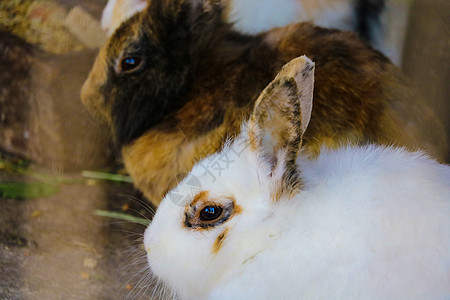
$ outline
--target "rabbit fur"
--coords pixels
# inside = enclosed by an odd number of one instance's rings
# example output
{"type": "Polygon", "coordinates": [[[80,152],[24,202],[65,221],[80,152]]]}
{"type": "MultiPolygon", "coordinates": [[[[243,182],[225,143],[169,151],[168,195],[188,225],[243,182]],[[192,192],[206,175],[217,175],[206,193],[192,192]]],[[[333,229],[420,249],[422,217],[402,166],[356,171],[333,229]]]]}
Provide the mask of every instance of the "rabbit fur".
{"type": "Polygon", "coordinates": [[[286,65],[302,71],[294,74],[288,72],[276,78],[261,95],[256,104],[252,116],[239,137],[228,143],[221,152],[214,154],[197,164],[183,181],[164,198],[144,235],[144,243],[150,267],[154,275],[168,288],[175,299],[445,299],[450,299],[450,167],[438,163],[421,152],[409,152],[401,148],[371,145],[342,147],[338,149],[323,149],[317,158],[313,159],[301,151],[301,136],[308,123],[308,112],[300,111],[311,106],[313,73],[312,62],[303,56],[286,65]],[[219,161],[226,156],[230,164],[214,177],[203,167],[213,161],[219,161]],[[213,221],[202,219],[201,211],[210,206],[223,208],[222,214],[213,221]],[[296,164],[291,164],[291,153],[299,153],[296,164]],[[301,129],[293,139],[290,134],[292,128],[301,129]]]}
{"type": "Polygon", "coordinates": [[[445,159],[448,149],[444,129],[429,106],[414,92],[400,72],[385,56],[369,47],[353,33],[317,27],[308,23],[292,24],[255,35],[247,35],[234,31],[229,23],[224,20],[224,8],[220,3],[203,0],[152,0],[146,9],[130,18],[119,27],[101,50],[82,89],[81,98],[86,107],[109,124],[117,145],[121,150],[125,165],[136,186],[155,204],[189,172],[195,162],[220,149],[227,138],[238,135],[242,124],[248,117],[255,101],[263,89],[275,76],[284,64],[296,57],[306,55],[316,62],[316,79],[314,117],[303,137],[304,150],[317,154],[321,146],[336,147],[344,143],[363,144],[369,142],[387,145],[395,144],[413,150],[420,148],[440,159],[445,159]]]}
{"type": "MultiPolygon", "coordinates": [[[[320,26],[355,31],[368,42],[386,55],[398,65],[401,60],[401,53],[407,14],[399,14],[398,11],[407,11],[409,0],[399,3],[391,1],[379,0],[361,0],[355,1],[347,0],[224,0],[226,19],[233,24],[234,29],[243,33],[256,34],[280,26],[284,26],[293,22],[311,22],[320,26]]],[[[101,25],[109,37],[121,23],[136,13],[145,9],[147,0],[109,0],[102,14],[101,25]]]]}
{"type": "Polygon", "coordinates": [[[147,0],[108,0],[108,1],[102,13],[101,22],[101,26],[108,36],[111,36],[114,31],[119,27],[122,22],[129,18],[136,13],[144,10],[147,5],[147,0]]]}

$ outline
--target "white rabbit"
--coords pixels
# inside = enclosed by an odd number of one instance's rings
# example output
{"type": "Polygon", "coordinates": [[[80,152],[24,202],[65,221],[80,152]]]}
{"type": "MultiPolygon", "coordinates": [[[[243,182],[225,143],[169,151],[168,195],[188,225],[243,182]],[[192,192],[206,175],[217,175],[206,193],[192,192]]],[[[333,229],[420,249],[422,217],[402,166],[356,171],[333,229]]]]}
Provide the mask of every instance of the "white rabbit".
{"type": "Polygon", "coordinates": [[[161,203],[152,222],[144,234],[144,242],[150,268],[156,277],[179,299],[446,299],[450,299],[450,167],[439,164],[422,153],[375,145],[344,147],[333,150],[323,150],[316,159],[309,159],[307,153],[301,152],[301,138],[308,125],[312,105],[313,63],[305,57],[300,57],[287,64],[276,78],[262,93],[246,126],[239,137],[232,141],[221,151],[199,162],[190,173],[161,203]]]}

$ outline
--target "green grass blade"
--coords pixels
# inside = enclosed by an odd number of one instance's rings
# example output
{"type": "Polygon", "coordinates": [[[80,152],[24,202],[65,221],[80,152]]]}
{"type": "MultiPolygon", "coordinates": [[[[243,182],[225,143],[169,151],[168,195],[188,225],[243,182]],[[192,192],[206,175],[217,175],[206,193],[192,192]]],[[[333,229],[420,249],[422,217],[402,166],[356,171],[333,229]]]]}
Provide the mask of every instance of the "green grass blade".
{"type": "Polygon", "coordinates": [[[140,224],[145,226],[149,226],[149,221],[146,219],[137,217],[127,214],[119,212],[114,211],[96,210],[94,212],[95,215],[100,216],[116,219],[124,220],[140,224]]]}
{"type": "Polygon", "coordinates": [[[82,176],[87,178],[94,179],[106,180],[120,182],[132,183],[133,182],[130,176],[123,175],[119,174],[114,174],[102,172],[90,171],[85,170],[83,171],[82,172],[82,176]]]}
{"type": "Polygon", "coordinates": [[[9,199],[33,199],[46,197],[54,195],[60,192],[58,186],[53,185],[44,183],[32,183],[10,182],[5,183],[0,183],[0,198],[9,199]]]}

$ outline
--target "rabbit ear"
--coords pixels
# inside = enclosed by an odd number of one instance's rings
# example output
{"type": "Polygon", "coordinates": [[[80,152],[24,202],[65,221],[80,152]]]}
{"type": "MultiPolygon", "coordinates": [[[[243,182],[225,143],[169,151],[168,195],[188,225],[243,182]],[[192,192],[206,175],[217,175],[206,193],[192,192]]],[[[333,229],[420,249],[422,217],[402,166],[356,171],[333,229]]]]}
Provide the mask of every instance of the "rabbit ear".
{"type": "Polygon", "coordinates": [[[293,60],[284,66],[277,76],[264,90],[256,102],[254,110],[250,119],[248,132],[251,149],[260,153],[269,165],[272,176],[276,183],[276,189],[272,199],[277,199],[288,190],[293,191],[300,186],[300,182],[296,165],[296,161],[301,145],[302,137],[309,123],[312,109],[314,74],[314,64],[308,57],[303,56],[293,60]]]}

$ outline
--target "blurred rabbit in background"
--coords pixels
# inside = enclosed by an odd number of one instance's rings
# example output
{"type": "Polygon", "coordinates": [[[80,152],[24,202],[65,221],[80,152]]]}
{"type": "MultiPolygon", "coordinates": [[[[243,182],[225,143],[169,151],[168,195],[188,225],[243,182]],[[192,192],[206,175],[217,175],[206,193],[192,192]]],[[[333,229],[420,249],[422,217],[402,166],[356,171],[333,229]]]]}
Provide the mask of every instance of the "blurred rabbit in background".
{"type": "Polygon", "coordinates": [[[448,152],[445,133],[441,123],[431,108],[411,87],[398,68],[385,56],[364,43],[356,34],[317,26],[307,23],[294,23],[254,35],[244,34],[234,30],[224,14],[226,6],[205,0],[152,0],[144,11],[131,17],[118,28],[100,51],[92,70],[82,89],[82,101],[89,110],[108,124],[123,157],[125,165],[135,184],[156,205],[163,195],[188,173],[196,161],[221,149],[226,138],[239,134],[242,122],[247,119],[257,97],[286,62],[305,54],[316,62],[316,82],[312,122],[304,136],[304,148],[316,156],[323,145],[334,148],[347,144],[361,144],[372,143],[403,146],[411,150],[423,149],[436,158],[444,160],[448,152]]]}
{"type": "MultiPolygon", "coordinates": [[[[408,14],[408,10],[411,0],[398,1],[394,0],[257,0],[221,0],[226,8],[225,14],[229,22],[234,24],[234,28],[240,32],[254,34],[294,22],[311,22],[319,26],[355,31],[364,39],[391,59],[395,64],[400,64],[408,14]]],[[[121,23],[136,13],[143,10],[147,4],[147,0],[109,0],[103,12],[101,24],[109,37],[121,23]]]]}

